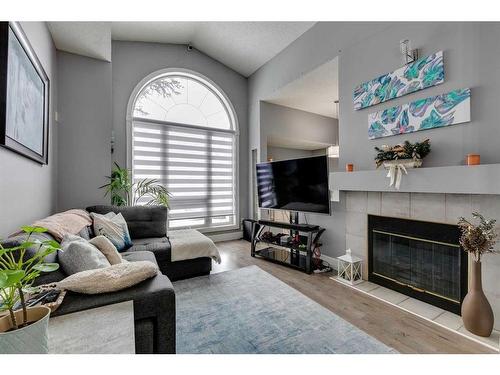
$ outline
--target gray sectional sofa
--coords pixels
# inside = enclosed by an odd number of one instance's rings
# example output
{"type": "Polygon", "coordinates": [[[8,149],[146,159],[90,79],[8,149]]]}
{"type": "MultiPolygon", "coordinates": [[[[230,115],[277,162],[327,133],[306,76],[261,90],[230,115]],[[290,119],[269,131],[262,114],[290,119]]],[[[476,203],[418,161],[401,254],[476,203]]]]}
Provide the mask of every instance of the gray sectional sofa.
{"type": "MultiPolygon", "coordinates": [[[[148,260],[157,264],[161,273],[132,287],[118,292],[90,295],[68,292],[59,308],[52,315],[56,316],[121,302],[133,300],[134,308],[136,353],[175,353],[176,335],[175,292],[171,281],[211,273],[211,258],[201,258],[176,262],[170,262],[170,244],[167,234],[167,219],[168,211],[165,207],[153,206],[119,207],[104,205],[88,207],[86,211],[104,214],[111,211],[122,214],[127,222],[133,246],[121,255],[130,261],[148,260]]],[[[40,276],[37,281],[38,284],[44,284],[60,280],[68,276],[61,270],[40,276]]],[[[22,235],[4,240],[2,244],[7,247],[14,246],[23,240],[22,235]]],[[[79,234],[83,237],[93,237],[92,228],[88,227],[79,234]]],[[[52,238],[48,233],[37,234],[41,240],[52,238]]],[[[53,254],[45,261],[52,262],[57,262],[57,254],[53,254]]]]}
{"type": "Polygon", "coordinates": [[[167,236],[167,227],[168,209],[161,206],[143,206],[121,207],[106,205],[98,205],[85,208],[89,212],[93,212],[101,214],[105,214],[109,212],[121,213],[127,222],[130,235],[132,239],[133,245],[126,252],[149,251],[154,254],[161,272],[168,277],[172,281],[209,274],[212,268],[212,264],[211,259],[206,257],[175,262],[171,262],[171,246],[167,236]]]}

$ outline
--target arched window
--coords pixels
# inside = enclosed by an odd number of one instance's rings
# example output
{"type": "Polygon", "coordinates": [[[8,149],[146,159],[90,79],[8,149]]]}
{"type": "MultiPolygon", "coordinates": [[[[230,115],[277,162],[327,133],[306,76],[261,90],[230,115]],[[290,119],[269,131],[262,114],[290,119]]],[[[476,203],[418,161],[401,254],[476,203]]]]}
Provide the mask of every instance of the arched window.
{"type": "Polygon", "coordinates": [[[145,178],[157,179],[166,186],[172,195],[170,203],[169,228],[175,229],[184,228],[206,229],[235,226],[237,213],[237,176],[236,172],[237,152],[237,124],[234,110],[223,92],[207,79],[195,73],[177,70],[162,72],[144,80],[136,89],[131,100],[131,151],[129,156],[134,181],[145,178]]]}

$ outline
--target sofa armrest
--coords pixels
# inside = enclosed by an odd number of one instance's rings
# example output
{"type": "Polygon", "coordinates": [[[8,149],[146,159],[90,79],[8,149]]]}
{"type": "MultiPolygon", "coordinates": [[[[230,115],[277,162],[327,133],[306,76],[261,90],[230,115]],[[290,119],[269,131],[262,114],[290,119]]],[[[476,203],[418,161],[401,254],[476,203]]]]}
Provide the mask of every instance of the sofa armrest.
{"type": "MultiPolygon", "coordinates": [[[[61,305],[51,316],[63,315],[75,312],[112,304],[132,300],[134,305],[134,319],[136,323],[142,321],[151,321],[154,328],[152,337],[136,337],[136,343],[148,341],[151,344],[147,347],[153,347],[154,353],[175,353],[175,344],[176,340],[175,335],[176,330],[175,311],[175,293],[172,284],[168,278],[159,272],[158,275],[150,279],[144,281],[134,286],[120,291],[109,293],[90,295],[71,292],[67,293],[61,305]]],[[[140,353],[144,351],[136,347],[136,351],[140,353]]]]}

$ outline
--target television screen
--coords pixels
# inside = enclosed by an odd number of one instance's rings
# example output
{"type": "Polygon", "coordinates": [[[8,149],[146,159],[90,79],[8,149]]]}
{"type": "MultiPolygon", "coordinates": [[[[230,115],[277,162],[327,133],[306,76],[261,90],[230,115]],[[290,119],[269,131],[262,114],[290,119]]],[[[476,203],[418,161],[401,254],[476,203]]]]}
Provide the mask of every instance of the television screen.
{"type": "Polygon", "coordinates": [[[260,208],[273,209],[330,214],[330,205],[328,183],[328,171],[327,156],[319,156],[281,161],[261,163],[257,164],[256,168],[258,199],[260,208]]]}

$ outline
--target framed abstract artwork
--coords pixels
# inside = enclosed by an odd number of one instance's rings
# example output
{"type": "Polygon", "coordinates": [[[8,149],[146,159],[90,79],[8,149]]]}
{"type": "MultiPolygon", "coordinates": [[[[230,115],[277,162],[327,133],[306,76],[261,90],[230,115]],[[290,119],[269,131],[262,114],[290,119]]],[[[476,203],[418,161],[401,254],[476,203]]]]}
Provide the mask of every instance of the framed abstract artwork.
{"type": "Polygon", "coordinates": [[[471,92],[469,88],[464,88],[435,96],[410,102],[410,103],[385,109],[368,115],[368,138],[373,139],[424,130],[442,127],[471,121],[470,120],[470,100],[471,92]]]}
{"type": "Polygon", "coordinates": [[[429,56],[420,59],[403,67],[357,86],[354,90],[353,98],[354,102],[354,109],[359,110],[368,107],[396,98],[430,87],[438,85],[444,82],[444,69],[443,52],[439,51],[429,56]]]}
{"type": "Polygon", "coordinates": [[[42,66],[19,24],[14,22],[0,22],[0,145],[42,164],[48,164],[49,99],[49,80],[42,66]]]}

